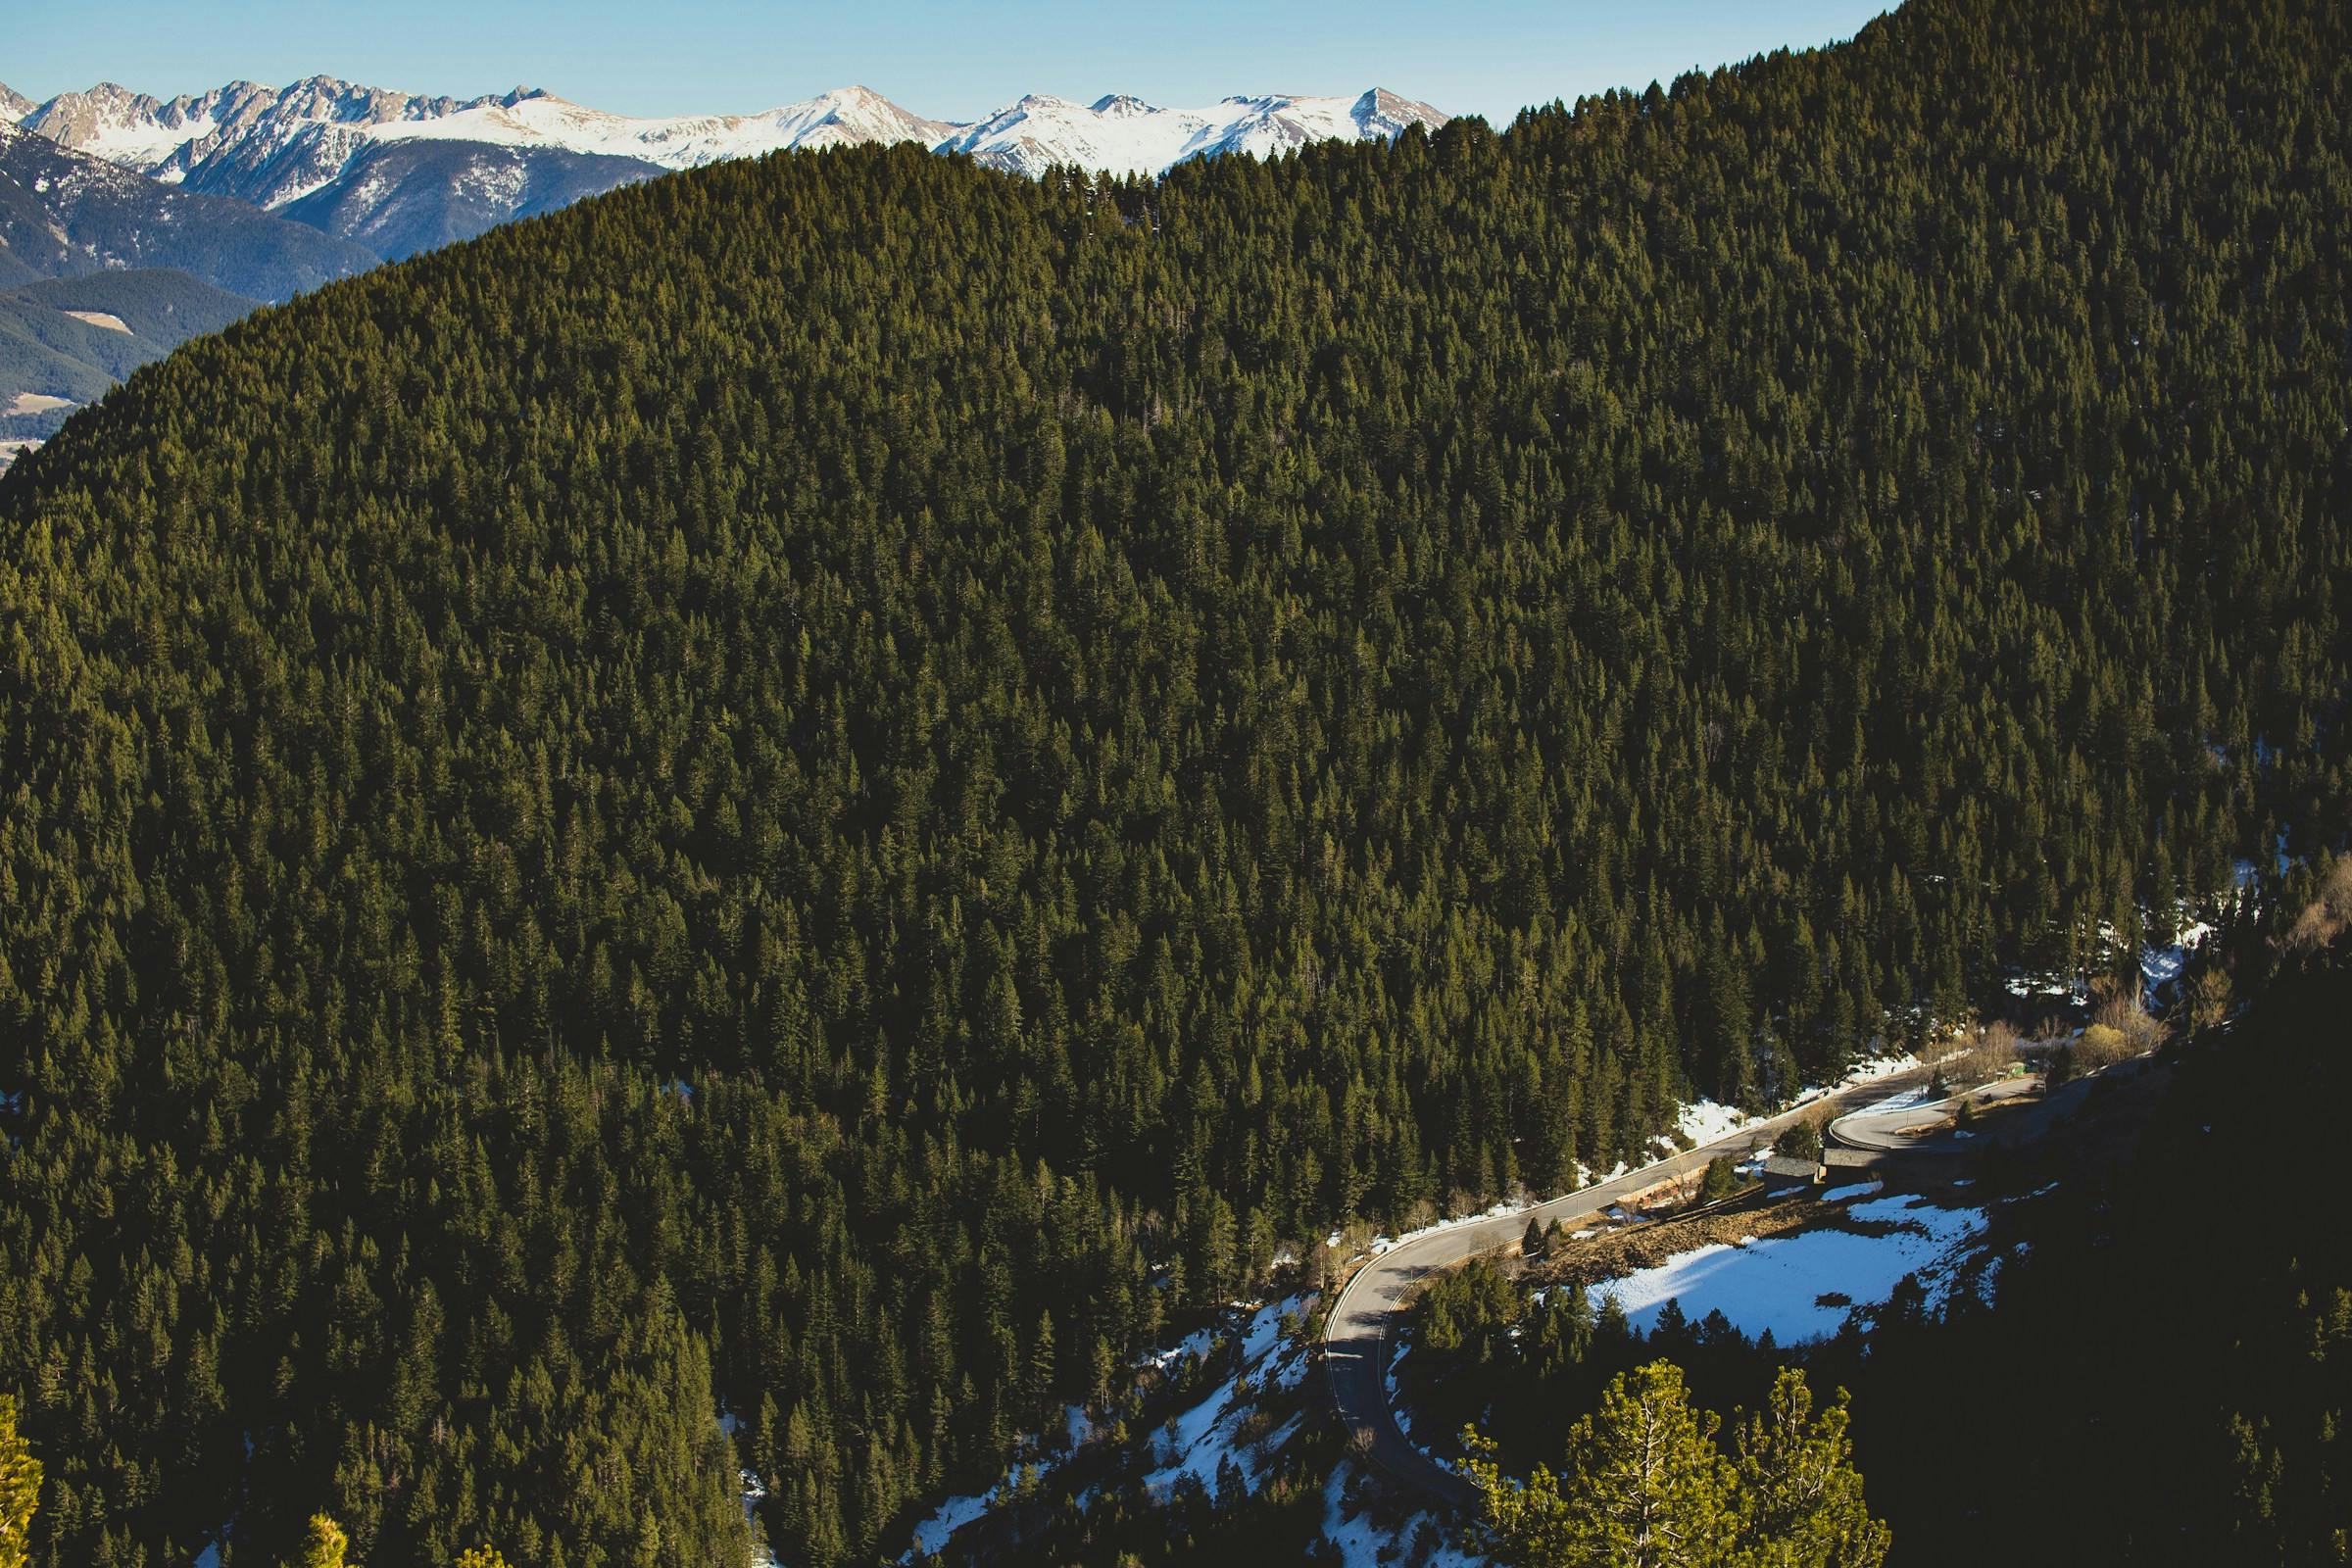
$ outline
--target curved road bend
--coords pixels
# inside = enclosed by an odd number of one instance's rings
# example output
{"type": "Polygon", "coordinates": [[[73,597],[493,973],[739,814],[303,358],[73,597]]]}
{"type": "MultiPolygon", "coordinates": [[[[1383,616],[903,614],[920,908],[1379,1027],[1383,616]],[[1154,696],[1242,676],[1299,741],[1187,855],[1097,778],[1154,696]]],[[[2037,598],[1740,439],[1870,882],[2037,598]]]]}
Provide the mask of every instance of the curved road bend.
{"type": "Polygon", "coordinates": [[[1465,1479],[1432,1460],[1406,1439],[1387,1401],[1385,1372],[1406,1298],[1423,1278],[1518,1240],[1532,1217],[1545,1224],[1582,1220],[1667,1180],[1700,1171],[1714,1156],[1749,1152],[1797,1120],[1816,1114],[1825,1105],[1859,1110],[1926,1079],[1929,1070],[1921,1067],[1857,1085],[1631,1173],[1581,1189],[1535,1207],[1434,1231],[1397,1245],[1367,1261],[1345,1286],[1328,1318],[1324,1341],[1326,1373],[1336,1409],[1360,1450],[1397,1483],[1448,1504],[1468,1504],[1477,1494],[1465,1479]]]}
{"type": "Polygon", "coordinates": [[[1824,1127],[1825,1142],[1858,1150],[1899,1153],[1917,1152],[1920,1143],[1911,1133],[1944,1124],[1955,1105],[1966,1100],[1980,1105],[2040,1091],[2043,1082],[2037,1074],[2000,1080],[1936,1101],[1877,1111],[1865,1106],[1839,1116],[1824,1127]]]}

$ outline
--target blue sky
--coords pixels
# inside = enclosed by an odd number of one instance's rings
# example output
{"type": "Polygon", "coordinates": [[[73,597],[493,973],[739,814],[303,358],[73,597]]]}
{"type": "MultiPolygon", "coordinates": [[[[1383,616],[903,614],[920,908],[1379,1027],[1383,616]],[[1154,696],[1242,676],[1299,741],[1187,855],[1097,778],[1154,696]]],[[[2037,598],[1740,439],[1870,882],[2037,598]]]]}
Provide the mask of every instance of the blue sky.
{"type": "Polygon", "coordinates": [[[1196,4],[1086,4],[1073,0],[967,0],[963,3],[756,3],[752,0],[112,0],[102,5],[24,4],[0,42],[0,80],[36,99],[109,78],[164,97],[243,77],[278,84],[317,72],[388,87],[470,96],[525,83],[617,113],[752,112],[855,81],[934,118],[975,119],[1030,90],[1085,100],[1121,90],[1163,104],[1193,105],[1242,91],[1354,93],[1374,84],[1501,123],[1525,104],[1671,76],[1784,45],[1803,47],[1848,36],[1891,0],[1504,0],[1491,4],[1381,0],[1208,0],[1196,4]]]}

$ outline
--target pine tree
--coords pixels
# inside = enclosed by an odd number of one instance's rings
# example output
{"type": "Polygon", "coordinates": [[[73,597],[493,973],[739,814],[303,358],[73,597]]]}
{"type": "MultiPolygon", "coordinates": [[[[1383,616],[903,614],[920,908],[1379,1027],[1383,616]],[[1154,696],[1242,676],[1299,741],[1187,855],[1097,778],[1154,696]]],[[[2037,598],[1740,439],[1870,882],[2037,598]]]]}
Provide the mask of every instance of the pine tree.
{"type": "Polygon", "coordinates": [[[345,1533],[333,1518],[322,1513],[313,1515],[309,1521],[304,1543],[293,1563],[293,1568],[346,1568],[347,1539],[345,1533]]]}
{"type": "Polygon", "coordinates": [[[1484,1496],[1483,1541],[1503,1561],[1526,1568],[1567,1568],[1594,1563],[1626,1568],[1712,1568],[1729,1560],[1740,1523],[1736,1471],[1713,1443],[1717,1418],[1691,1409],[1680,1368],[1658,1360],[1612,1379],[1593,1413],[1580,1420],[1570,1433],[1566,1465],[1557,1475],[1540,1465],[1524,1486],[1502,1477],[1490,1448],[1475,1448],[1467,1472],[1484,1496]]]}
{"type": "Polygon", "coordinates": [[[0,1568],[26,1568],[31,1522],[37,1509],[42,1479],[42,1464],[32,1455],[28,1441],[19,1432],[16,1396],[0,1394],[0,1568]]]}
{"type": "Polygon", "coordinates": [[[1703,1173],[1699,1197],[1702,1202],[1718,1202],[1733,1196],[1740,1190],[1740,1180],[1734,1163],[1729,1155],[1717,1155],[1709,1161],[1703,1173]]]}
{"type": "Polygon", "coordinates": [[[1764,1409],[1738,1422],[1735,1461],[1739,1482],[1739,1568],[1878,1568],[1890,1545],[1888,1527],[1869,1514],[1860,1476],[1852,1466],[1845,1393],[1841,1389],[1828,1408],[1813,1419],[1811,1395],[1801,1371],[1791,1368],[1779,1373],[1764,1409]]]}
{"type": "Polygon", "coordinates": [[[1057,1377],[1057,1360],[1054,1324],[1050,1311],[1040,1314],[1031,1341],[1028,1374],[1032,1400],[1041,1411],[1049,1407],[1055,1396],[1057,1377]]]}

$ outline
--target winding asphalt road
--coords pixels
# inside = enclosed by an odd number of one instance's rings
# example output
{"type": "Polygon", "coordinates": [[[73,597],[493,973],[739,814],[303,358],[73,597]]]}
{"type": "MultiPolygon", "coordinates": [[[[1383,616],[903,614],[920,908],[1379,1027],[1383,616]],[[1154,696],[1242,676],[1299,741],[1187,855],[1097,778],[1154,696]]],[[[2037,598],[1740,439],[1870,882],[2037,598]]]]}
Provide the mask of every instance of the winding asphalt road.
{"type": "Polygon", "coordinates": [[[1919,1148],[1915,1132],[1948,1122],[1952,1109],[1963,1100],[1981,1105],[2040,1091],[2041,1079],[2035,1074],[2000,1080],[1940,1100],[1879,1110],[1864,1107],[1839,1116],[1825,1127],[1825,1141],[1853,1149],[1883,1152],[1913,1152],[1919,1148]]]}
{"type": "Polygon", "coordinates": [[[1420,1280],[1519,1240],[1531,1218],[1545,1224],[1582,1220],[1668,1180],[1699,1171],[1716,1155],[1748,1153],[1799,1119],[1817,1115],[1825,1104],[1851,1112],[1889,1098],[1929,1077],[1921,1067],[1855,1086],[1629,1174],[1592,1185],[1528,1209],[1436,1230],[1396,1245],[1366,1262],[1346,1285],[1330,1312],[1324,1336],[1325,1369],[1336,1409],[1360,1452],[1397,1483],[1447,1504],[1469,1504],[1477,1494],[1463,1478],[1432,1460],[1405,1438],[1387,1399],[1385,1372],[1407,1300],[1420,1280]]]}

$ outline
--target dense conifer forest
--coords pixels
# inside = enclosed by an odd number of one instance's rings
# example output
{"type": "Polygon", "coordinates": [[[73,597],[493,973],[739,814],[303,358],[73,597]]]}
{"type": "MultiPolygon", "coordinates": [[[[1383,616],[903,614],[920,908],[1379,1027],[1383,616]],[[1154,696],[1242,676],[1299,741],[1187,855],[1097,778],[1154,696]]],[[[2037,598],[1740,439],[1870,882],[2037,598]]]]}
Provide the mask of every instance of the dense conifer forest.
{"type": "Polygon", "coordinates": [[[2014,967],[2096,973],[2133,962],[2144,915],[2342,838],[2352,450],[2352,21],[2324,0],[1915,0],[1848,45],[1380,145],[1182,167],[1158,183],[1001,176],[910,148],[783,156],[657,180],[318,292],[147,367],[0,484],[0,1374],[46,1470],[34,1563],[164,1568],[218,1543],[223,1568],[284,1561],[323,1511],[372,1568],[449,1561],[477,1543],[545,1568],[740,1563],[739,1464],[763,1484],[759,1525],[790,1563],[871,1562],[939,1488],[992,1480],[1016,1437],[1109,1390],[1131,1354],[1337,1222],[1557,1186],[1638,1152],[1691,1094],[1761,1103],[1991,998],[2014,967]]]}

